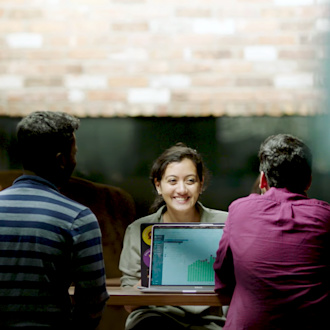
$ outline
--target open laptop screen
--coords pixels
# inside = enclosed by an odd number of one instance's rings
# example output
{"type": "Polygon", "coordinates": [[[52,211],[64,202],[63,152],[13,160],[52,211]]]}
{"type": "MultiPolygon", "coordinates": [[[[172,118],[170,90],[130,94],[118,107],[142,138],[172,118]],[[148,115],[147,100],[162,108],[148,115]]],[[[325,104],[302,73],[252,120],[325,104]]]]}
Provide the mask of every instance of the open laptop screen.
{"type": "Polygon", "coordinates": [[[224,225],[214,224],[200,224],[198,225],[187,225],[165,226],[157,225],[153,226],[152,243],[151,268],[150,285],[178,285],[182,286],[201,285],[214,285],[214,273],[213,266],[216,256],[216,254],[222,234],[224,225]]]}

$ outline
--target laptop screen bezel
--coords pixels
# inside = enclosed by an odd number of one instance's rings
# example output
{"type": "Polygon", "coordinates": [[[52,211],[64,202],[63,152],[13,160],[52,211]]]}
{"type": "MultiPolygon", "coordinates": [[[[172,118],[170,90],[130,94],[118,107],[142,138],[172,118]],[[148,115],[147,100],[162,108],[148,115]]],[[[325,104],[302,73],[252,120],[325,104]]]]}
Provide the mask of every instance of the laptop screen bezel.
{"type": "Polygon", "coordinates": [[[149,271],[148,288],[157,288],[166,287],[174,289],[178,287],[183,287],[188,290],[196,290],[206,288],[211,288],[215,285],[186,285],[180,284],[176,285],[160,284],[161,285],[152,284],[153,259],[154,255],[153,251],[154,247],[154,240],[155,230],[165,228],[167,229],[175,227],[176,228],[187,228],[191,229],[200,228],[222,229],[225,227],[225,223],[193,223],[160,223],[152,225],[151,243],[150,248],[150,266],[149,271]]]}

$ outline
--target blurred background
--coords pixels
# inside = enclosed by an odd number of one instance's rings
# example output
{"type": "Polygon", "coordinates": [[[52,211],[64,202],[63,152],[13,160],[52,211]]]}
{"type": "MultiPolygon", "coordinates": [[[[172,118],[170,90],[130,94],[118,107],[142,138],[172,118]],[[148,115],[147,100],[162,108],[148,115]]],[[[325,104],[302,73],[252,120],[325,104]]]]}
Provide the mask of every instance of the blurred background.
{"type": "Polygon", "coordinates": [[[78,151],[75,175],[94,181],[121,187],[132,195],[136,203],[138,217],[146,214],[154,198],[154,192],[148,177],[152,162],[163,150],[180,141],[198,150],[202,155],[212,175],[208,189],[201,195],[205,206],[226,210],[233,200],[249,194],[258,175],[257,153],[260,144],[269,134],[288,133],[301,137],[312,149],[314,154],[313,183],[308,196],[330,201],[330,143],[328,92],[329,79],[328,44],[330,25],[330,0],[165,0],[1,0],[0,5],[0,170],[20,168],[16,147],[15,128],[21,117],[35,110],[64,111],[81,118],[81,126],[77,133],[78,151]]]}

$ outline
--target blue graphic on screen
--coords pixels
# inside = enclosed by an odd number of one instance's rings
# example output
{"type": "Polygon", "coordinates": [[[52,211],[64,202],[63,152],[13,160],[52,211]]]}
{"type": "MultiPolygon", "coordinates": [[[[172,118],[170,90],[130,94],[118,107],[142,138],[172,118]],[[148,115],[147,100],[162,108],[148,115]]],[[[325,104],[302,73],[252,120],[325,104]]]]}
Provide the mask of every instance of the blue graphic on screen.
{"type": "Polygon", "coordinates": [[[219,242],[223,233],[223,229],[219,228],[215,229],[203,228],[177,228],[173,230],[172,228],[156,228],[153,245],[152,276],[152,285],[214,285],[214,273],[213,266],[216,256],[216,252],[219,246],[219,242]]]}

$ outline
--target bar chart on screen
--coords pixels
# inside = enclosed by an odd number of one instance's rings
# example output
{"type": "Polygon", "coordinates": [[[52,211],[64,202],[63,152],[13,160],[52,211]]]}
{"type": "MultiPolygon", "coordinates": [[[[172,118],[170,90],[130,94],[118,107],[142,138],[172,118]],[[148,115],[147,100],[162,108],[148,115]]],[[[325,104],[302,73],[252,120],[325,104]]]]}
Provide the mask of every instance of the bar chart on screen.
{"type": "Polygon", "coordinates": [[[187,279],[188,282],[212,282],[214,278],[214,274],[213,265],[215,261],[215,257],[211,255],[210,255],[209,259],[199,260],[196,261],[188,266],[188,270],[187,279]]]}

